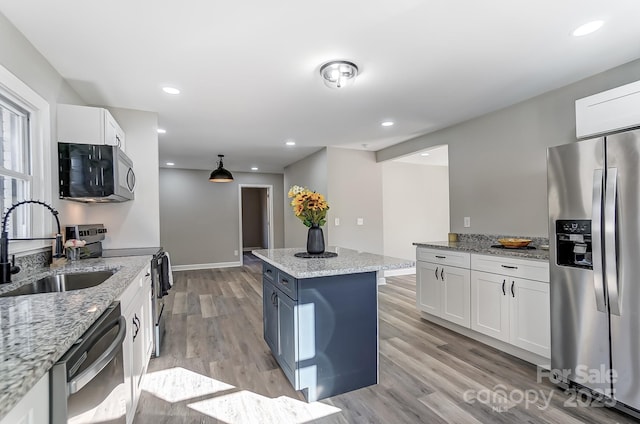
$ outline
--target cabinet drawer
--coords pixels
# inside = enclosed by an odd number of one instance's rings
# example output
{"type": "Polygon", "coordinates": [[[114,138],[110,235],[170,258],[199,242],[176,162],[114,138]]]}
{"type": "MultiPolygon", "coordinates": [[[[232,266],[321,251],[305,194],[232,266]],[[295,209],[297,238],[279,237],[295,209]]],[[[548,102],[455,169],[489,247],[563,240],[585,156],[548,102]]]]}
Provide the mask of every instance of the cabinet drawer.
{"type": "Polygon", "coordinates": [[[470,267],[470,253],[451,250],[439,249],[432,249],[417,247],[416,257],[418,261],[424,261],[444,265],[466,268],[470,267]]]}
{"type": "Polygon", "coordinates": [[[265,262],[263,262],[263,277],[273,284],[275,284],[275,281],[277,277],[277,272],[276,268],[269,264],[265,262]]]}
{"type": "Polygon", "coordinates": [[[277,287],[289,296],[292,300],[297,300],[297,280],[289,275],[280,270],[277,270],[277,279],[275,282],[277,287]]]}
{"type": "Polygon", "coordinates": [[[549,282],[549,264],[545,261],[528,260],[513,258],[509,258],[498,256],[477,255],[473,254],[471,257],[471,268],[474,270],[515,277],[546,282],[549,282]]]}

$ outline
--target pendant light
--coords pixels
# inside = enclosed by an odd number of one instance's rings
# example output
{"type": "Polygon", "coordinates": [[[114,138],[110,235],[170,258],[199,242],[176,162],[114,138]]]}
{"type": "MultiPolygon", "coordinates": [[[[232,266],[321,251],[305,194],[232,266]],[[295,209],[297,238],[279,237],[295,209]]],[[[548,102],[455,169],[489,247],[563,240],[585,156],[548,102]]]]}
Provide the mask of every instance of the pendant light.
{"type": "Polygon", "coordinates": [[[224,155],[219,154],[218,157],[220,158],[218,163],[218,167],[211,172],[209,179],[210,182],[231,182],[234,180],[232,174],[227,170],[223,168],[223,159],[224,155]]]}

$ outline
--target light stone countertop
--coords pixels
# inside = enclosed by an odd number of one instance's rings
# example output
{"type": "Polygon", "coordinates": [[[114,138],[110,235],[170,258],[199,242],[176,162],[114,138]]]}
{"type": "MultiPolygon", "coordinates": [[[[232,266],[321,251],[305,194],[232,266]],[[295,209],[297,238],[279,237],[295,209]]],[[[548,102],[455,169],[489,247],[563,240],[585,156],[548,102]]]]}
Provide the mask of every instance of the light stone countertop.
{"type": "Polygon", "coordinates": [[[122,294],[125,289],[144,268],[150,264],[151,255],[145,256],[87,259],[71,262],[52,270],[46,269],[23,280],[0,286],[0,293],[6,292],[51,274],[106,270],[118,270],[115,274],[103,283],[95,287],[59,293],[46,293],[0,298],[0,381],[0,420],[7,414],[106,309],[115,300],[122,294]]]}
{"type": "Polygon", "coordinates": [[[490,243],[479,241],[465,241],[454,242],[443,241],[427,242],[413,242],[415,246],[435,249],[463,251],[471,253],[510,257],[515,257],[523,259],[529,259],[549,261],[549,251],[538,248],[529,250],[521,249],[497,248],[492,248],[490,243]]]}
{"type": "Polygon", "coordinates": [[[329,247],[325,250],[338,253],[337,257],[324,259],[318,258],[298,258],[293,255],[306,250],[302,248],[268,249],[254,250],[252,253],[259,258],[298,279],[299,279],[379,271],[384,270],[411,268],[415,266],[415,261],[385,256],[335,246],[329,247]]]}

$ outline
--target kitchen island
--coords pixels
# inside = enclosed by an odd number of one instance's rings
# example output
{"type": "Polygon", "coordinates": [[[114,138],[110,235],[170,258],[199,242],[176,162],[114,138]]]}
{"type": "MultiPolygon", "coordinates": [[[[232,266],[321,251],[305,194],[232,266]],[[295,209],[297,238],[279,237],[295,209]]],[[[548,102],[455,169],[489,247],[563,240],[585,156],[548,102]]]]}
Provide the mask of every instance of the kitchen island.
{"type": "Polygon", "coordinates": [[[416,262],[338,247],[333,247],[326,249],[339,255],[332,258],[298,258],[293,255],[304,249],[278,249],[258,250],[252,251],[263,263],[263,316],[264,338],[285,375],[296,390],[301,390],[308,401],[314,401],[378,383],[378,305],[377,288],[380,271],[414,267],[416,262]]]}

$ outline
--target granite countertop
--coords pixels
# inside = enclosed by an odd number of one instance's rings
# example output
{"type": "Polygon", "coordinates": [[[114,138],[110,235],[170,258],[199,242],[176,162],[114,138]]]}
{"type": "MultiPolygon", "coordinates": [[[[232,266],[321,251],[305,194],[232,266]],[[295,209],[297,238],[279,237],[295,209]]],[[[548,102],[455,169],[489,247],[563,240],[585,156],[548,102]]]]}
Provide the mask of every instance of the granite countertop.
{"type": "Polygon", "coordinates": [[[59,293],[37,294],[0,298],[0,390],[0,421],[17,403],[107,308],[112,302],[118,298],[144,267],[150,265],[151,255],[145,256],[87,259],[71,262],[52,270],[46,269],[25,279],[0,286],[0,294],[48,275],[65,273],[106,270],[118,270],[109,279],[96,287],[59,293]]]}
{"type": "Polygon", "coordinates": [[[328,247],[326,251],[339,253],[337,257],[324,259],[316,258],[307,259],[294,257],[294,254],[305,250],[301,248],[269,249],[255,250],[252,253],[264,261],[299,279],[348,274],[360,273],[395,269],[410,268],[415,266],[415,261],[385,256],[339,247],[328,247]]]}
{"type": "Polygon", "coordinates": [[[537,248],[528,250],[522,249],[496,248],[489,247],[493,244],[498,244],[497,242],[493,243],[489,243],[482,241],[461,240],[457,242],[440,241],[428,242],[414,242],[414,246],[438,249],[463,251],[471,253],[490,255],[514,257],[525,259],[543,260],[548,262],[549,258],[549,251],[539,248],[539,246],[534,246],[537,248]]]}

